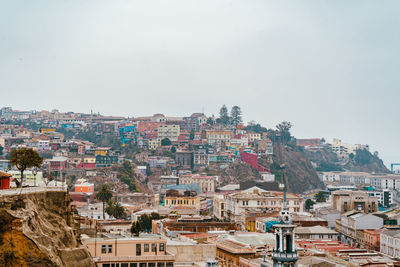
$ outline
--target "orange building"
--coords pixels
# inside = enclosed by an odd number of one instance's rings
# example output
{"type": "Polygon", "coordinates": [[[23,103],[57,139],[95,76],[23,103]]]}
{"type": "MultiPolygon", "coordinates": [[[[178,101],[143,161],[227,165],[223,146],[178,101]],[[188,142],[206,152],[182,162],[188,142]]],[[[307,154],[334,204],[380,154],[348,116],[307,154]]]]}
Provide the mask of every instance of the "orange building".
{"type": "Polygon", "coordinates": [[[84,179],[79,179],[77,183],[75,185],[75,192],[93,193],[94,191],[94,184],[89,183],[84,179]]]}
{"type": "Polygon", "coordinates": [[[380,249],[380,233],[381,233],[383,229],[378,229],[376,230],[364,230],[364,243],[367,249],[369,250],[378,251],[379,253],[380,249]]]}

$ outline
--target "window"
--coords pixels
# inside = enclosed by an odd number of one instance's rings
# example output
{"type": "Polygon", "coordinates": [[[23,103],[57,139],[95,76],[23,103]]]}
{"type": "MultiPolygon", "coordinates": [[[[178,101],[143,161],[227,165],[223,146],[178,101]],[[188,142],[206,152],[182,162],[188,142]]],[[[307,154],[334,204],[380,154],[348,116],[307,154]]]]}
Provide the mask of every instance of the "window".
{"type": "Polygon", "coordinates": [[[147,264],[145,263],[139,263],[139,267],[146,267],[147,264]]]}
{"type": "Polygon", "coordinates": [[[130,267],[137,267],[137,263],[130,263],[130,267]]]}
{"type": "Polygon", "coordinates": [[[144,244],[144,252],[149,252],[149,244],[145,243],[147,244],[144,244]]]}
{"type": "Polygon", "coordinates": [[[152,252],[156,252],[157,250],[157,244],[156,243],[152,243],[152,252]]]}
{"type": "Polygon", "coordinates": [[[108,253],[112,253],[112,245],[108,245],[108,253]]]}
{"type": "Polygon", "coordinates": [[[148,263],[148,267],[156,267],[155,264],[156,263],[148,263]]]}
{"type": "Polygon", "coordinates": [[[110,267],[110,264],[102,264],[102,267],[110,267]]]}
{"type": "Polygon", "coordinates": [[[165,243],[160,243],[159,246],[159,251],[164,251],[165,247],[165,243]]]}
{"type": "Polygon", "coordinates": [[[166,267],[173,267],[174,266],[173,262],[167,262],[166,267]]]}
{"type": "Polygon", "coordinates": [[[159,262],[158,264],[157,262],[157,267],[165,267],[165,263],[163,262],[159,262]]]}
{"type": "Polygon", "coordinates": [[[106,245],[102,245],[101,248],[101,253],[106,253],[106,245]]]}
{"type": "Polygon", "coordinates": [[[128,263],[121,263],[121,267],[128,267],[128,263]]]}
{"type": "Polygon", "coordinates": [[[140,256],[141,254],[141,244],[136,244],[136,256],[140,256]]]}

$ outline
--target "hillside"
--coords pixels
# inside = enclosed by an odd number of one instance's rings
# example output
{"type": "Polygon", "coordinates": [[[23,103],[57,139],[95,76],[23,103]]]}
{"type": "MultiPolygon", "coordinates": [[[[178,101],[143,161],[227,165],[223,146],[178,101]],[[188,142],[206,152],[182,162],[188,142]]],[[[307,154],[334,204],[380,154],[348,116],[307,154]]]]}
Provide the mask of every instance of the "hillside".
{"type": "Polygon", "coordinates": [[[50,189],[30,191],[26,188],[21,195],[19,189],[14,191],[5,191],[12,194],[0,194],[0,266],[64,266],[75,267],[96,266],[86,248],[80,242],[76,233],[80,229],[75,223],[69,202],[69,197],[68,193],[59,189],[48,190],[50,189]]]}
{"type": "MultiPolygon", "coordinates": [[[[275,144],[274,147],[274,151],[273,162],[268,161],[266,157],[261,157],[259,160],[259,164],[271,170],[275,175],[277,181],[282,181],[282,170],[278,168],[283,162],[286,165],[285,174],[289,182],[288,187],[288,191],[295,193],[301,193],[310,190],[325,187],[319,179],[317,174],[310,162],[301,151],[291,147],[275,144]]],[[[232,164],[222,172],[214,175],[220,175],[220,179],[221,185],[251,181],[260,180],[261,176],[257,171],[253,170],[251,166],[241,162],[237,162],[232,164]]]]}
{"type": "Polygon", "coordinates": [[[251,166],[241,162],[237,162],[232,164],[228,167],[221,173],[216,175],[220,175],[220,181],[221,185],[232,184],[234,184],[246,181],[253,181],[261,178],[260,174],[257,171],[253,170],[251,166]]]}
{"type": "Polygon", "coordinates": [[[287,187],[289,192],[298,193],[302,193],[306,191],[314,189],[323,188],[324,184],[320,180],[316,172],[311,163],[301,150],[294,146],[279,144],[281,143],[274,143],[274,148],[273,163],[269,164],[264,161],[263,166],[268,165],[272,173],[276,174],[276,179],[282,181],[283,172],[288,182],[287,187]],[[285,164],[285,168],[282,170],[278,167],[282,164],[285,164]]]}
{"type": "Polygon", "coordinates": [[[308,159],[316,165],[316,171],[347,171],[377,173],[389,173],[389,171],[384,164],[377,154],[373,154],[366,150],[358,150],[355,156],[351,159],[343,159],[339,160],[336,154],[328,149],[324,148],[314,152],[305,150],[304,153],[308,159]]]}

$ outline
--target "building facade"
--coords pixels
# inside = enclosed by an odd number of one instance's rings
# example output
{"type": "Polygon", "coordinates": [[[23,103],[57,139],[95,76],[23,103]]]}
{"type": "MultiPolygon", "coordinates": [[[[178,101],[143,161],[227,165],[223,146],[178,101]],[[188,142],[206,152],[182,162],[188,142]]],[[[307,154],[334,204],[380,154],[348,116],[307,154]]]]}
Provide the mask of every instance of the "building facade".
{"type": "Polygon", "coordinates": [[[358,191],[339,190],[332,192],[331,197],[331,203],[332,207],[336,209],[342,213],[353,210],[357,210],[362,211],[365,213],[370,213],[378,211],[378,197],[371,197],[368,192],[358,191]]]}
{"type": "Polygon", "coordinates": [[[155,236],[156,237],[140,238],[98,238],[84,239],[83,243],[90,253],[98,267],[113,267],[117,266],[124,267],[174,267],[175,256],[168,253],[166,246],[166,240],[155,236]]]}
{"type": "Polygon", "coordinates": [[[400,229],[386,229],[381,232],[380,239],[380,252],[386,255],[397,258],[400,258],[400,229]]]}

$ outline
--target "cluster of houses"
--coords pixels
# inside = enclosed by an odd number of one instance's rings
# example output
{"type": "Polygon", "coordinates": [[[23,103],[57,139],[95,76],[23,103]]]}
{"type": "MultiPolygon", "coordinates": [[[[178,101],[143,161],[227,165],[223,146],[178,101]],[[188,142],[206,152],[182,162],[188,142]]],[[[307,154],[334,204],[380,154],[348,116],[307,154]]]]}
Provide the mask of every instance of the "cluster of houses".
{"type": "MultiPolygon", "coordinates": [[[[400,250],[400,211],[396,207],[399,177],[390,174],[384,175],[356,173],[321,173],[320,177],[328,186],[325,192],[326,201],[306,208],[306,199],[313,198],[313,194],[298,195],[284,192],[267,168],[260,163],[260,158],[271,159],[274,152],[271,140],[263,133],[249,131],[241,125],[221,125],[201,113],[195,113],[188,117],[168,117],[161,114],[134,118],[108,117],[97,114],[61,113],[57,111],[23,112],[4,107],[0,112],[0,145],[3,156],[0,160],[0,190],[15,186],[13,179],[20,179],[20,174],[4,156],[13,149],[27,147],[38,151],[45,160],[41,169],[25,170],[24,186],[69,186],[72,208],[77,211],[76,220],[81,224],[81,238],[98,266],[144,267],[201,266],[268,266],[277,245],[275,230],[282,223],[281,214],[283,207],[290,215],[290,224],[294,231],[295,254],[298,259],[298,266],[309,266],[311,262],[329,266],[399,266],[400,250]],[[261,174],[261,180],[234,184],[221,184],[221,177],[210,171],[223,169],[235,162],[245,163],[261,174]],[[121,204],[127,216],[123,219],[117,219],[103,210],[104,206],[95,196],[99,186],[104,183],[111,184],[112,200],[121,204]],[[128,160],[133,169],[135,179],[143,184],[140,192],[136,192],[120,179],[118,168],[128,160]],[[158,218],[151,221],[151,229],[147,229],[135,237],[130,228],[145,215],[151,216],[156,213],[158,218]],[[118,145],[96,145],[96,140],[106,135],[118,141],[118,145]],[[128,157],[121,152],[133,146],[138,149],[133,157],[128,157]],[[364,190],[356,190],[363,185],[364,190]]],[[[308,149],[320,149],[323,142],[319,139],[298,139],[297,144],[308,149]]],[[[349,149],[337,153],[349,153],[349,149]]]]}

